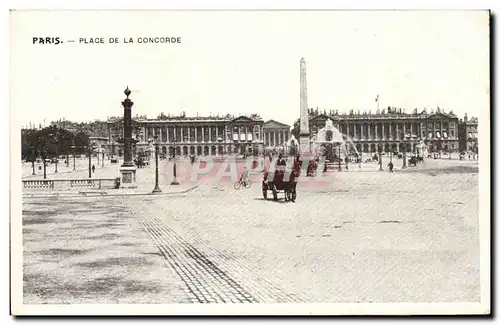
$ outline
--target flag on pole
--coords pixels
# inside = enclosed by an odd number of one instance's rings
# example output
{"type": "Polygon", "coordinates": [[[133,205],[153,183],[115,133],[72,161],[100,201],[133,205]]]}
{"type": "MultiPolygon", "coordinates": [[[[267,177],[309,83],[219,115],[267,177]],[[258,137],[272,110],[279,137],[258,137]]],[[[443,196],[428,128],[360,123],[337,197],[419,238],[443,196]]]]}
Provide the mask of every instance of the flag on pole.
{"type": "Polygon", "coordinates": [[[375,97],[375,102],[378,102],[379,100],[379,95],[377,95],[376,99],[375,97]]]}

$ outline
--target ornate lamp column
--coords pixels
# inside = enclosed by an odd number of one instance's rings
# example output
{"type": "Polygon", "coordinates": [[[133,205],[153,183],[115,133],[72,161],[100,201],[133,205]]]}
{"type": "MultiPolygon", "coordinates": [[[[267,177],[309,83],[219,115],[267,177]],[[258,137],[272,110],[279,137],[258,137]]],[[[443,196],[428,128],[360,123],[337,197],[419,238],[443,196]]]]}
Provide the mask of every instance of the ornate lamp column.
{"type": "Polygon", "coordinates": [[[129,99],[131,92],[127,85],[127,89],[123,93],[128,97],[121,103],[124,108],[124,117],[123,121],[124,129],[123,145],[124,155],[124,161],[120,168],[121,176],[121,181],[122,187],[131,188],[137,187],[135,184],[136,168],[133,162],[132,157],[132,118],[131,109],[134,103],[129,99]]]}

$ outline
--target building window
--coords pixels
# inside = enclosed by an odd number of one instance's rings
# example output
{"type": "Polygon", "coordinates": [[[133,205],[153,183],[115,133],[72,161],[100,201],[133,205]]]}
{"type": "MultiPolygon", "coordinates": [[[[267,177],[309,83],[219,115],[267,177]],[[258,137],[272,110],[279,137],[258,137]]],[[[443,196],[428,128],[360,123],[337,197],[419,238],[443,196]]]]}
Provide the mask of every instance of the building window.
{"type": "Polygon", "coordinates": [[[254,126],[255,141],[256,140],[260,140],[260,130],[259,126],[255,125],[257,126],[254,126]]]}
{"type": "Polygon", "coordinates": [[[454,130],[452,130],[454,129],[450,130],[450,135],[452,138],[455,137],[454,130]]]}

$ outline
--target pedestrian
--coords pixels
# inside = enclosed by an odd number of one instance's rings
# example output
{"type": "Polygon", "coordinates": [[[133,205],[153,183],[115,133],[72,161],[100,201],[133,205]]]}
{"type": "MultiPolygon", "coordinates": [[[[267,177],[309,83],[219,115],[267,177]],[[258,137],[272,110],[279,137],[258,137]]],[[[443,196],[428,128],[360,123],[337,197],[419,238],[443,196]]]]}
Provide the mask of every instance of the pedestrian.
{"type": "Polygon", "coordinates": [[[92,173],[95,173],[95,165],[92,165],[92,173]]]}
{"type": "Polygon", "coordinates": [[[393,168],[394,166],[391,160],[388,165],[389,171],[389,172],[393,172],[393,168]]]}
{"type": "Polygon", "coordinates": [[[280,166],[285,166],[286,164],[285,158],[284,160],[282,156],[280,153],[277,161],[277,165],[280,166]]]}

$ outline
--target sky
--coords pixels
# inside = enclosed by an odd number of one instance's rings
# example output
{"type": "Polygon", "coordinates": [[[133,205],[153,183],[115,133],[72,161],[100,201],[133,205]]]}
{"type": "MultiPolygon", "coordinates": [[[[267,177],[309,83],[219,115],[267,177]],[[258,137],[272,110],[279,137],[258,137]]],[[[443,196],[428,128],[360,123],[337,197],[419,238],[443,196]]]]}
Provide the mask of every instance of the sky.
{"type": "Polygon", "coordinates": [[[87,121],[122,115],[121,101],[125,98],[123,91],[128,86],[132,91],[133,113],[153,118],[161,113],[177,115],[184,111],[188,116],[205,115],[259,113],[265,120],[272,119],[291,125],[300,116],[300,58],[305,57],[307,69],[308,107],[346,112],[351,109],[376,112],[375,98],[379,94],[381,108],[389,106],[405,108],[408,113],[416,108],[453,110],[458,116],[476,116],[489,111],[489,17],[486,11],[73,11],[16,11],[11,14],[10,104],[12,122],[20,126],[62,119],[78,121],[87,121]],[[137,44],[137,37],[181,37],[181,44],[137,44]],[[64,44],[32,44],[32,37],[60,37],[64,44]],[[106,44],[79,44],[79,38],[104,37],[106,44]],[[107,44],[109,37],[119,37],[120,44],[107,44]],[[123,38],[133,38],[136,42],[125,44],[123,38]]]}

